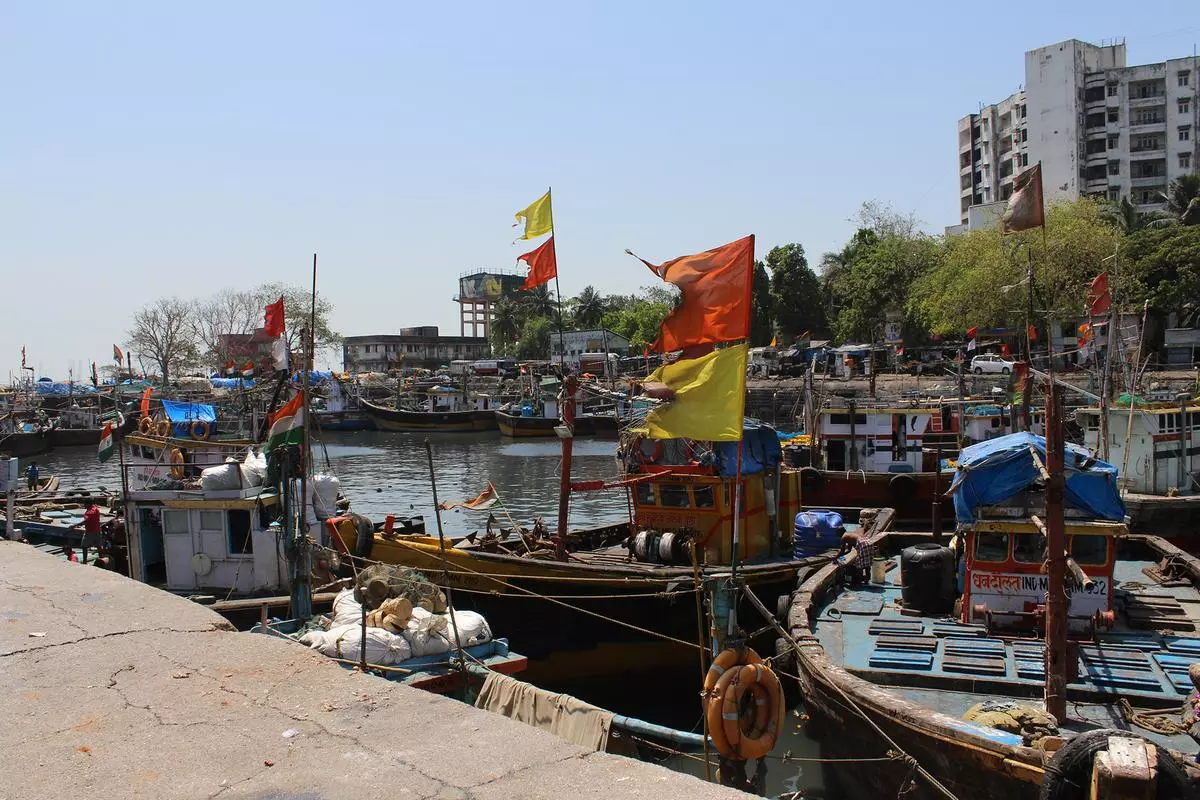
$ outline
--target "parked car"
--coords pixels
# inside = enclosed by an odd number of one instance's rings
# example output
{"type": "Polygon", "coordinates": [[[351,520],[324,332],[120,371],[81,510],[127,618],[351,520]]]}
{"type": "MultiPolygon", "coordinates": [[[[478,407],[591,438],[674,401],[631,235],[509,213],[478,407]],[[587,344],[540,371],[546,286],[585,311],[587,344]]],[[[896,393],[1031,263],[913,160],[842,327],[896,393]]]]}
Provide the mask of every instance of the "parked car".
{"type": "Polygon", "coordinates": [[[990,373],[1011,374],[1015,361],[1006,360],[1000,356],[993,354],[982,354],[974,357],[971,361],[971,370],[976,374],[990,373]]]}

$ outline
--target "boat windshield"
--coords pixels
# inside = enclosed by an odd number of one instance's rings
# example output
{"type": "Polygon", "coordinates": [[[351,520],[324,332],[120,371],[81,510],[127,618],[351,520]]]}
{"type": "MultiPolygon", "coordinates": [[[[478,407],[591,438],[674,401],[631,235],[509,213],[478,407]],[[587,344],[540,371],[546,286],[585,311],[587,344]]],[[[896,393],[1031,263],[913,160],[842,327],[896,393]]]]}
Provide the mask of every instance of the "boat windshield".
{"type": "Polygon", "coordinates": [[[1046,557],[1046,542],[1044,536],[1037,534],[1035,535],[1020,535],[1015,538],[1013,546],[1013,557],[1016,562],[1023,563],[1042,563],[1046,557]]]}
{"type": "Polygon", "coordinates": [[[669,507],[678,507],[685,508],[690,505],[690,500],[687,486],[675,484],[663,484],[659,486],[659,492],[661,500],[661,505],[669,507]]]}
{"type": "Polygon", "coordinates": [[[1098,535],[1076,535],[1071,537],[1070,548],[1071,555],[1079,565],[1104,565],[1107,561],[1108,542],[1107,537],[1098,535]]]}
{"type": "Polygon", "coordinates": [[[1007,534],[981,532],[976,535],[975,548],[975,560],[985,562],[1003,562],[1008,560],[1008,551],[1009,543],[1007,534]]]}

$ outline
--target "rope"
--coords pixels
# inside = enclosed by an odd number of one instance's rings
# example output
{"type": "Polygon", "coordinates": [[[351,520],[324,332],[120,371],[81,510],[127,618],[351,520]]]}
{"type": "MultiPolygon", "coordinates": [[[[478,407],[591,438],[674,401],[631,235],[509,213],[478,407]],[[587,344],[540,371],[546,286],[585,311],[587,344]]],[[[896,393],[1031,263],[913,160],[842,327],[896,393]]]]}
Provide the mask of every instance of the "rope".
{"type": "MultiPolygon", "coordinates": [[[[1119,698],[1119,706],[1126,720],[1132,724],[1147,730],[1167,735],[1186,734],[1190,728],[1164,716],[1154,714],[1134,709],[1128,700],[1124,698],[1119,698]]],[[[1173,709],[1170,713],[1178,713],[1173,709]]]]}
{"type": "MultiPolygon", "coordinates": [[[[540,597],[548,599],[573,600],[610,600],[644,598],[661,598],[665,599],[681,595],[695,595],[694,590],[678,590],[672,591],[603,595],[540,595],[540,597]]],[[[454,590],[456,591],[482,595],[496,596],[502,593],[493,590],[473,589],[459,587],[454,590]]]]}

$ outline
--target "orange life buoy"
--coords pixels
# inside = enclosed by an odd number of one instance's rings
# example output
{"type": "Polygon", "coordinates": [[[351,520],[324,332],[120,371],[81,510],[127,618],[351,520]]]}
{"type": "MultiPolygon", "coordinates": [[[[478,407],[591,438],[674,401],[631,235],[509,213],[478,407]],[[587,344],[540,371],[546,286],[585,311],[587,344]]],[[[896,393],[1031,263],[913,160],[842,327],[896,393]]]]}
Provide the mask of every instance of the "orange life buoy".
{"type": "Polygon", "coordinates": [[[211,432],[209,424],[203,421],[194,421],[190,428],[190,434],[194,439],[207,440],[211,432]]]}
{"type": "Polygon", "coordinates": [[[150,435],[154,429],[154,421],[148,416],[143,416],[139,422],[139,431],[144,435],[150,435]]]}
{"type": "Polygon", "coordinates": [[[158,422],[156,426],[156,432],[159,437],[165,438],[169,437],[172,431],[172,426],[169,420],[163,419],[158,422]]]}
{"type": "Polygon", "coordinates": [[[177,480],[182,480],[185,476],[185,460],[182,451],[178,448],[172,448],[170,455],[171,471],[171,477],[177,480]]]}
{"type": "Polygon", "coordinates": [[[713,663],[705,680],[705,693],[707,697],[706,719],[709,731],[718,752],[725,757],[743,760],[762,758],[772,750],[783,727],[785,707],[781,683],[773,671],[751,648],[741,651],[730,649],[723,651],[713,663]]]}

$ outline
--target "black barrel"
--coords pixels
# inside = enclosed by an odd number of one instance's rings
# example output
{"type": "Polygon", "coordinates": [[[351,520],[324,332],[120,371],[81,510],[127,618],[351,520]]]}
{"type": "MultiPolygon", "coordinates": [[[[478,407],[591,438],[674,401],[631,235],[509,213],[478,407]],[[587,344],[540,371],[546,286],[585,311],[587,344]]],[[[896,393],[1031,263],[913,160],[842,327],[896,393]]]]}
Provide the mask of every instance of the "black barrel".
{"type": "Polygon", "coordinates": [[[952,611],[956,597],[954,553],[948,547],[931,543],[922,543],[905,548],[901,554],[902,599],[905,608],[928,614],[946,614],[952,611]]]}

